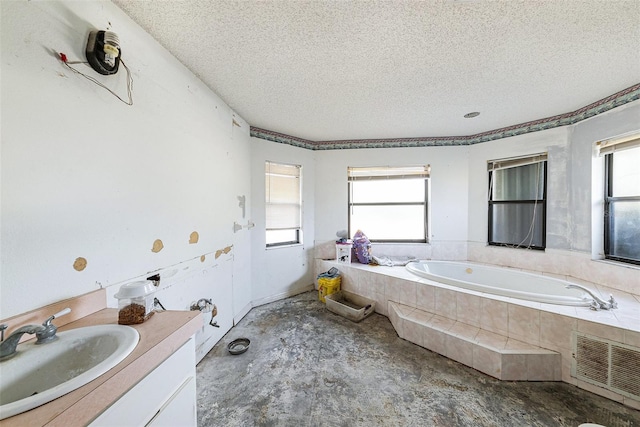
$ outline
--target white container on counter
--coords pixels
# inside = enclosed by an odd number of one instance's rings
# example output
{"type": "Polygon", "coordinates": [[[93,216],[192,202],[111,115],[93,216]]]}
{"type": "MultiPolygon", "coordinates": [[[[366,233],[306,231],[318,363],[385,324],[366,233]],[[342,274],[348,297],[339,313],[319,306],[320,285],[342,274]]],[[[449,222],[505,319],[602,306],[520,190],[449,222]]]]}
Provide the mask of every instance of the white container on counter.
{"type": "Polygon", "coordinates": [[[121,286],[118,292],[114,296],[118,301],[119,312],[118,315],[118,323],[124,325],[138,324],[142,323],[150,317],[154,312],[154,294],[157,290],[153,281],[146,280],[128,283],[121,286]]]}

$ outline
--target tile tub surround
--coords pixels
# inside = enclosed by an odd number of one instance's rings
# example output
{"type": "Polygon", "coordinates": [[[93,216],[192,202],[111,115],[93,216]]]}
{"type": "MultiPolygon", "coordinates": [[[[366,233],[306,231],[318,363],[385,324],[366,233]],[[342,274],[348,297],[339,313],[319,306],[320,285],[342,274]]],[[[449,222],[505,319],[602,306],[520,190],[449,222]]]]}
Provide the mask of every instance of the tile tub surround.
{"type": "MultiPolygon", "coordinates": [[[[511,340],[559,353],[561,357],[561,380],[619,402],[640,410],[640,401],[624,396],[579,380],[571,376],[572,350],[572,333],[576,331],[633,346],[640,344],[640,296],[617,291],[612,291],[619,303],[620,309],[596,312],[584,307],[570,307],[526,301],[461,289],[415,276],[402,267],[373,266],[353,263],[349,266],[326,260],[317,260],[316,271],[326,271],[335,265],[343,277],[343,289],[376,300],[376,311],[390,318],[388,301],[432,314],[432,320],[442,323],[439,329],[447,332],[458,322],[478,329],[478,333],[491,333],[511,340]]],[[[607,296],[609,290],[592,283],[568,278],[568,280],[588,286],[607,296]]],[[[438,338],[431,337],[437,347],[432,350],[446,356],[446,342],[438,348],[438,338]]],[[[423,335],[422,340],[427,339],[427,335],[423,335]]]]}
{"type": "MultiPolygon", "coordinates": [[[[509,248],[485,245],[485,243],[469,242],[468,247],[468,261],[478,263],[508,268],[515,268],[543,275],[551,275],[557,278],[591,286],[596,283],[604,296],[612,292],[615,296],[620,291],[633,294],[640,295],[640,266],[604,260],[593,260],[591,254],[581,252],[547,248],[543,251],[531,251],[513,250],[509,248]]],[[[433,259],[441,259],[434,256],[433,259]]]]}
{"type": "Polygon", "coordinates": [[[562,381],[561,370],[562,362],[560,353],[516,340],[503,335],[492,333],[460,321],[454,321],[445,317],[389,301],[388,305],[389,319],[400,337],[498,379],[514,381],[562,381]]]}
{"type": "MultiPolygon", "coordinates": [[[[148,320],[141,324],[131,326],[138,330],[140,337],[138,344],[131,354],[113,368],[89,383],[48,403],[28,411],[0,421],[2,427],[19,426],[72,426],[87,425],[98,415],[163,362],[186,342],[203,324],[203,315],[198,311],[165,311],[156,313],[148,320]]],[[[51,305],[5,320],[12,323],[19,319],[44,319],[57,310],[66,307],[72,307],[72,314],[55,319],[60,331],[81,327],[104,324],[117,324],[119,310],[106,307],[104,288],[97,291],[51,305]]]]}

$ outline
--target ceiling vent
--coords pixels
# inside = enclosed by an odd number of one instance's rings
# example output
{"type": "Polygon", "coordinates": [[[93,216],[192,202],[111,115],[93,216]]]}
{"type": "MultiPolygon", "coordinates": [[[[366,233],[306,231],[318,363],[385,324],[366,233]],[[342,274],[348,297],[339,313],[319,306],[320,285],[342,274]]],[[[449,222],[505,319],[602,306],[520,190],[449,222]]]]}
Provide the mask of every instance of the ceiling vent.
{"type": "Polygon", "coordinates": [[[575,332],[574,337],[574,358],[572,366],[572,373],[576,378],[604,388],[628,397],[640,400],[640,348],[627,345],[575,332]]]}

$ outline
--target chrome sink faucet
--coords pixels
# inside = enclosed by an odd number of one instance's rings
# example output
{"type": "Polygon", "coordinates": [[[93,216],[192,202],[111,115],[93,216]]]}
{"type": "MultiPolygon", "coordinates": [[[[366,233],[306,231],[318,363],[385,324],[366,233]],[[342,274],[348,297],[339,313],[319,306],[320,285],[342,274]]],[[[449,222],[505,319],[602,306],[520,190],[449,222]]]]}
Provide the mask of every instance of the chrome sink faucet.
{"type": "Polygon", "coordinates": [[[611,294],[608,301],[606,301],[601,298],[588,288],[581,285],[575,284],[570,284],[565,287],[569,289],[573,288],[582,290],[591,296],[593,300],[590,307],[593,310],[601,310],[599,309],[609,310],[618,308],[618,303],[611,294]]]}
{"type": "MultiPolygon", "coordinates": [[[[54,319],[71,312],[71,308],[66,308],[51,316],[41,325],[26,325],[19,328],[14,331],[5,339],[0,344],[0,361],[7,359],[15,355],[18,344],[23,334],[35,334],[37,338],[36,344],[45,344],[56,340],[57,327],[52,322],[54,319]]],[[[1,331],[4,339],[4,330],[8,327],[4,324],[0,326],[1,331]]]]}

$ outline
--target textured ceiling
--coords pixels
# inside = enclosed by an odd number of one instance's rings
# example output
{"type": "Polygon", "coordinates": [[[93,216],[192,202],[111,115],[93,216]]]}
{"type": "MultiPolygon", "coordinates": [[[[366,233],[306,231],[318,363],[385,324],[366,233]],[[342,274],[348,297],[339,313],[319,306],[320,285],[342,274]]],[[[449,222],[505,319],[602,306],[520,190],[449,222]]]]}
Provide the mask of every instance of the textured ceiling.
{"type": "Polygon", "coordinates": [[[112,0],[202,80],[252,126],[314,141],[470,135],[573,111],[640,82],[640,0],[531,1],[382,1],[160,1],[112,0]],[[464,119],[464,113],[480,111],[478,118],[464,119]]]}

